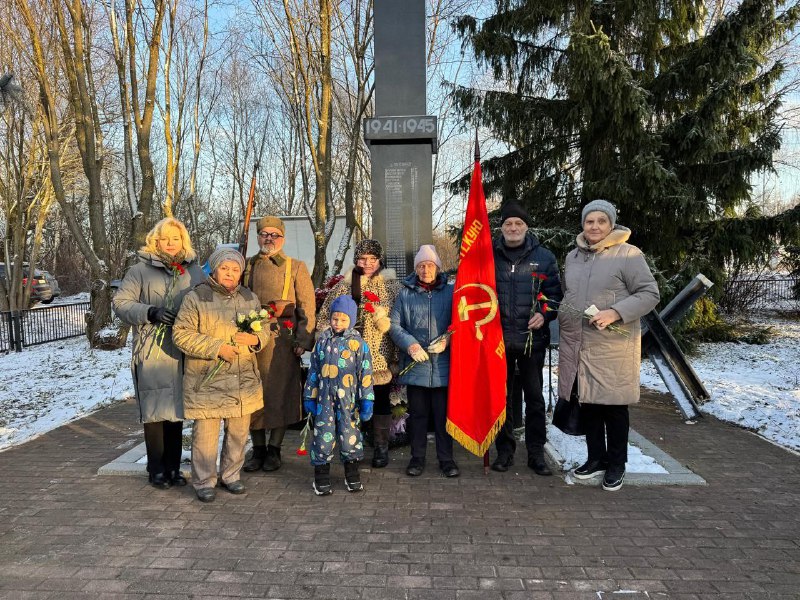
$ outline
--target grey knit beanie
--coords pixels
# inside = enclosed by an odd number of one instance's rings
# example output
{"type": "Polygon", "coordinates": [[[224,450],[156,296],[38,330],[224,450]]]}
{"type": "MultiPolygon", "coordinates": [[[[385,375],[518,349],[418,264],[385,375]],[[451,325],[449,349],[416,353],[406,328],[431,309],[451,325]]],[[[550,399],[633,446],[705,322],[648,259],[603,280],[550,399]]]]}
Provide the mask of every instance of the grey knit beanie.
{"type": "Polygon", "coordinates": [[[613,230],[616,224],[617,211],[613,204],[606,200],[602,199],[597,199],[590,202],[583,208],[582,212],[581,225],[584,224],[588,214],[595,211],[599,211],[605,213],[609,219],[613,230]]]}
{"type": "Polygon", "coordinates": [[[212,253],[208,259],[208,264],[210,269],[213,274],[224,261],[232,261],[238,263],[241,269],[244,270],[245,266],[244,256],[235,249],[226,247],[219,247],[212,253]]]}

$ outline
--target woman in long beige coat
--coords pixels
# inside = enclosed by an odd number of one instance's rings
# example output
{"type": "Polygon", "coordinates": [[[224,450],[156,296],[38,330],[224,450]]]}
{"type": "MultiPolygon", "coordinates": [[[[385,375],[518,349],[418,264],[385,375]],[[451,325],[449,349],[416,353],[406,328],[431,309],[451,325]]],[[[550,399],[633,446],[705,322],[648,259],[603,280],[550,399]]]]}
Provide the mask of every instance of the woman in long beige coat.
{"type": "Polygon", "coordinates": [[[181,222],[173,218],[167,218],[158,222],[147,235],[145,244],[138,253],[138,262],[127,271],[120,287],[113,299],[114,310],[121,320],[131,326],[133,331],[133,343],[131,367],[140,420],[143,424],[149,482],[156,488],[166,489],[172,486],[183,486],[187,483],[180,469],[182,450],[183,392],[182,388],[183,356],[172,342],[171,328],[184,298],[193,287],[205,280],[205,275],[197,262],[187,230],[181,222]]]}
{"type": "Polygon", "coordinates": [[[255,354],[270,343],[269,327],[265,326],[248,332],[238,330],[237,321],[238,316],[261,312],[260,302],[253,292],[239,285],[244,264],[242,255],[229,248],[221,248],[212,253],[208,261],[213,275],[187,295],[179,312],[173,328],[173,341],[185,353],[184,388],[184,413],[186,418],[194,419],[192,438],[192,482],[199,500],[213,502],[218,478],[216,465],[220,420],[224,421],[224,436],[220,461],[220,485],[231,493],[240,494],[246,490],[240,476],[251,413],[263,407],[262,385],[255,354]],[[219,364],[219,371],[211,375],[219,364]]]}
{"type": "Polygon", "coordinates": [[[569,399],[575,385],[580,402],[582,422],[586,431],[588,461],[573,472],[577,479],[588,479],[603,475],[602,489],[613,491],[621,487],[624,479],[629,427],[628,405],[638,402],[640,393],[640,371],[641,333],[639,319],[657,306],[659,299],[658,288],[641,251],[627,242],[631,234],[630,229],[616,224],[616,208],[606,200],[594,200],[585,206],[582,212],[583,231],[577,237],[577,248],[568,254],[565,263],[564,296],[559,313],[560,332],[558,396],[569,399]],[[593,305],[600,311],[588,320],[582,313],[593,305]]]}

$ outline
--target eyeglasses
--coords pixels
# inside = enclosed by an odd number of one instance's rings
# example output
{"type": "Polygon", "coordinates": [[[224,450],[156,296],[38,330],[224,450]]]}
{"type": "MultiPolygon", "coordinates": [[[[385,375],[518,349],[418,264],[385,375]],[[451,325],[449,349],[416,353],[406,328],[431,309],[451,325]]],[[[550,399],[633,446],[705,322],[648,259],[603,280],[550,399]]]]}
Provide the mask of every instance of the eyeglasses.
{"type": "Polygon", "coordinates": [[[258,237],[264,239],[270,239],[274,240],[279,239],[284,237],[282,234],[278,233],[260,233],[259,232],[258,237]]]}
{"type": "Polygon", "coordinates": [[[373,264],[378,263],[380,259],[376,257],[368,256],[361,256],[356,259],[367,264],[373,264]]]}

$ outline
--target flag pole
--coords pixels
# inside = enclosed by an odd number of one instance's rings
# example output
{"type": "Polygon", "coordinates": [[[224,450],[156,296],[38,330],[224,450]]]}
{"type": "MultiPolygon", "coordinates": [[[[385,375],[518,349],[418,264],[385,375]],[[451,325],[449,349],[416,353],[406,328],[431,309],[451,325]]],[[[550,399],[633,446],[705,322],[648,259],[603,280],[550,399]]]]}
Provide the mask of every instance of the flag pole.
{"type": "MultiPolygon", "coordinates": [[[[475,137],[474,159],[476,163],[480,161],[480,150],[478,136],[478,129],[476,126],[475,137]]],[[[487,447],[487,449],[483,456],[483,462],[484,474],[488,475],[490,470],[489,463],[489,452],[487,447]]]]}

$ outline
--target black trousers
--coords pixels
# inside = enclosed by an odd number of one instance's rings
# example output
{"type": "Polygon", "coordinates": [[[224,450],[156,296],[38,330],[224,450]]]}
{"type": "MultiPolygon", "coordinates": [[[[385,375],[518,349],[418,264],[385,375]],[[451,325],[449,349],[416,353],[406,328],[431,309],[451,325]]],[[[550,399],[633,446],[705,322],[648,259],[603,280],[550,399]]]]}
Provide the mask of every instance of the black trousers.
{"type": "Polygon", "coordinates": [[[526,356],[524,351],[506,351],[507,370],[507,399],[506,420],[496,439],[496,448],[499,456],[506,456],[513,455],[516,449],[516,441],[513,435],[513,401],[512,394],[515,370],[518,366],[520,381],[524,394],[525,408],[525,434],[526,448],[529,456],[541,454],[546,440],[546,409],[543,393],[542,371],[544,366],[545,350],[531,352],[531,356],[526,356]]]}
{"type": "Polygon", "coordinates": [[[182,434],[183,426],[182,422],[161,421],[157,422],[144,423],[144,436],[148,459],[147,468],[149,474],[167,473],[179,470],[182,452],[182,434]]]}
{"type": "Polygon", "coordinates": [[[387,415],[391,414],[390,394],[391,384],[384,384],[382,385],[373,385],[373,391],[375,396],[374,405],[374,415],[387,415]]]}
{"type": "Polygon", "coordinates": [[[453,439],[446,430],[447,408],[447,387],[428,388],[419,386],[408,385],[406,390],[408,403],[408,411],[409,415],[407,423],[409,429],[412,459],[424,461],[426,453],[429,416],[433,416],[437,458],[440,464],[448,463],[453,461],[453,439]]]}
{"type": "Polygon", "coordinates": [[[628,405],[581,404],[581,419],[586,431],[586,440],[589,460],[607,461],[610,466],[624,466],[627,461],[627,454],[629,423],[628,405]]]}

